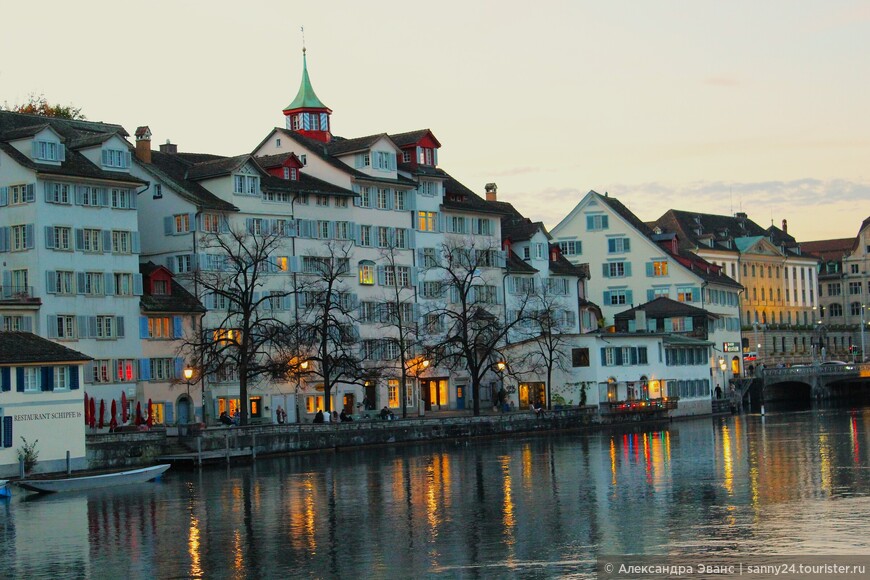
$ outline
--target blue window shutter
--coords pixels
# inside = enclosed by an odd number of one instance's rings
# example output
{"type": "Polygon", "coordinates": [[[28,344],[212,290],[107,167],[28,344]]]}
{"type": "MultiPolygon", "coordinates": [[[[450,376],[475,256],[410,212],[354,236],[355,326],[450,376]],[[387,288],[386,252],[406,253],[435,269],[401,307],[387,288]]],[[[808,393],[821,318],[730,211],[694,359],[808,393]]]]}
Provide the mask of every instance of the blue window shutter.
{"type": "Polygon", "coordinates": [[[65,150],[65,146],[62,144],[58,144],[58,160],[62,162],[66,161],[65,150]]]}
{"type": "Polygon", "coordinates": [[[603,296],[603,304],[606,305],[610,305],[611,303],[611,292],[609,291],[604,291],[603,296]]]}
{"type": "Polygon", "coordinates": [[[625,262],[624,265],[624,274],[627,278],[628,277],[632,275],[631,264],[630,262],[625,262]]]}
{"type": "Polygon", "coordinates": [[[129,168],[131,164],[131,158],[132,156],[130,151],[126,151],[124,154],[124,166],[125,168],[129,168]]]}
{"type": "Polygon", "coordinates": [[[183,376],[184,360],[180,358],[175,358],[174,362],[175,370],[175,378],[179,378],[183,376]]]}
{"type": "Polygon", "coordinates": [[[41,391],[53,391],[54,375],[54,367],[41,367],[41,391]]]}
{"type": "Polygon", "coordinates": [[[164,404],[164,408],[165,424],[174,424],[174,405],[170,402],[165,402],[164,404]]]}
{"type": "Polygon", "coordinates": [[[385,285],[385,277],[384,266],[377,266],[377,274],[378,284],[381,285],[385,285]]]}
{"type": "Polygon", "coordinates": [[[10,367],[3,367],[0,371],[0,389],[5,392],[11,391],[11,371],[10,367]]]}
{"type": "Polygon", "coordinates": [[[57,293],[57,286],[56,271],[46,271],[46,292],[52,294],[57,293]]]}
{"type": "Polygon", "coordinates": [[[10,231],[9,227],[0,227],[0,252],[9,252],[9,239],[10,231]]]}
{"type": "Polygon", "coordinates": [[[0,206],[6,206],[8,203],[8,187],[6,186],[2,186],[4,187],[0,187],[0,206]]]}
{"type": "Polygon", "coordinates": [[[139,368],[139,376],[140,380],[147,381],[151,381],[151,374],[150,359],[144,358],[146,359],[140,359],[138,364],[139,368]]]}
{"type": "Polygon", "coordinates": [[[616,252],[616,239],[611,238],[611,239],[606,240],[608,241],[608,253],[612,253],[616,252]]]}
{"type": "Polygon", "coordinates": [[[125,338],[125,331],[124,316],[115,316],[115,324],[116,338],[125,338]]]}
{"type": "Polygon", "coordinates": [[[86,280],[84,272],[76,272],[76,289],[78,294],[85,294],[85,280],[86,280]]]}
{"type": "Polygon", "coordinates": [[[87,321],[88,331],[88,336],[94,338],[97,336],[97,321],[96,316],[86,316],[87,321]]]}
{"type": "Polygon", "coordinates": [[[47,315],[47,334],[48,338],[57,338],[57,316],[53,315],[47,315]]]}
{"type": "Polygon", "coordinates": [[[692,331],[693,329],[693,318],[691,317],[686,317],[685,320],[685,327],[687,331],[692,331]]]}
{"type": "Polygon", "coordinates": [[[605,263],[602,264],[602,276],[605,278],[610,278],[609,274],[610,272],[609,268],[609,264],[605,262],[605,263]]]}
{"type": "Polygon", "coordinates": [[[654,275],[654,266],[653,262],[650,262],[646,263],[646,276],[649,277],[653,277],[654,275]]]}
{"type": "Polygon", "coordinates": [[[608,229],[609,227],[609,216],[605,215],[601,216],[601,221],[602,229],[608,229]]]}
{"type": "Polygon", "coordinates": [[[587,215],[586,218],[587,226],[587,230],[594,230],[594,216],[590,215],[587,215]]]}
{"type": "Polygon", "coordinates": [[[112,272],[106,272],[104,275],[104,291],[107,296],[115,294],[114,276],[112,272]]]}
{"type": "Polygon", "coordinates": [[[25,249],[32,249],[34,246],[34,224],[25,224],[25,249]]]}
{"type": "Polygon", "coordinates": [[[68,369],[70,381],[70,389],[75,390],[79,389],[80,385],[79,374],[79,365],[69,365],[68,369]]]}
{"type": "Polygon", "coordinates": [[[601,347],[600,351],[601,359],[601,366],[607,366],[606,361],[606,347],[601,347]]]}
{"type": "Polygon", "coordinates": [[[13,445],[13,416],[3,416],[3,448],[11,448],[13,445]]]}
{"type": "Polygon", "coordinates": [[[132,240],[132,244],[131,251],[135,254],[139,254],[141,250],[140,240],[140,236],[139,232],[132,232],[131,238],[132,240]]]}
{"type": "Polygon", "coordinates": [[[141,296],[143,293],[143,278],[142,274],[138,273],[133,273],[133,291],[134,295],[141,296]]]}
{"type": "Polygon", "coordinates": [[[55,249],[55,243],[54,228],[51,226],[45,226],[45,247],[48,249],[55,249]]]}
{"type": "Polygon", "coordinates": [[[667,332],[673,332],[673,322],[671,318],[665,318],[664,321],[664,331],[667,332]]]}
{"type": "Polygon", "coordinates": [[[23,367],[18,367],[16,370],[16,380],[17,378],[16,391],[19,392],[24,392],[24,371],[23,367]]]}
{"type": "Polygon", "coordinates": [[[27,184],[25,191],[25,202],[31,203],[35,201],[35,184],[27,184]]]}
{"type": "Polygon", "coordinates": [[[164,216],[164,235],[174,235],[174,218],[171,216],[164,216]]]}
{"type": "Polygon", "coordinates": [[[173,338],[179,339],[183,337],[183,318],[180,316],[173,316],[173,338]]]}
{"type": "Polygon", "coordinates": [[[630,250],[630,239],[628,238],[624,238],[623,243],[623,247],[625,252],[629,252],[630,250]]]}
{"type": "Polygon", "coordinates": [[[634,303],[633,296],[633,291],[631,290],[626,290],[625,293],[626,300],[626,304],[630,305],[634,303]]]}
{"type": "Polygon", "coordinates": [[[102,165],[106,167],[109,163],[109,151],[104,149],[101,151],[102,155],[102,165]]]}
{"type": "Polygon", "coordinates": [[[112,253],[112,231],[107,229],[102,231],[103,239],[103,253],[112,253]]]}
{"type": "Polygon", "coordinates": [[[654,291],[650,289],[651,290],[647,290],[647,300],[648,302],[654,300],[655,296],[654,291]]]}
{"type": "Polygon", "coordinates": [[[614,362],[616,366],[622,366],[623,364],[627,364],[627,361],[624,361],[622,354],[622,348],[615,348],[614,357],[614,362]]]}
{"type": "Polygon", "coordinates": [[[700,289],[696,287],[692,287],[692,299],[694,303],[700,302],[700,289]]]}
{"type": "Polygon", "coordinates": [[[325,131],[329,130],[328,129],[328,117],[327,113],[320,113],[320,130],[325,131]]]}
{"type": "Polygon", "coordinates": [[[84,248],[84,233],[82,229],[75,229],[75,249],[81,252],[84,248]]]}

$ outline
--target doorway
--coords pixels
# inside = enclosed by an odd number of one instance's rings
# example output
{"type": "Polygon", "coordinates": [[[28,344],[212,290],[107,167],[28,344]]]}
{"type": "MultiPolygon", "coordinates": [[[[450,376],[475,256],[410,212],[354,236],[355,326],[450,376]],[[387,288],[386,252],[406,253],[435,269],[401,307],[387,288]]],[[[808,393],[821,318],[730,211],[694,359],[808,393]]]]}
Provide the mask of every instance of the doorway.
{"type": "Polygon", "coordinates": [[[539,401],[542,407],[546,407],[546,398],[544,384],[543,382],[534,382],[530,383],[520,383],[518,388],[519,402],[519,409],[525,409],[539,401]]]}
{"type": "Polygon", "coordinates": [[[191,415],[192,404],[190,399],[187,395],[183,395],[178,399],[177,406],[177,424],[184,424],[193,422],[191,415]]]}
{"type": "Polygon", "coordinates": [[[456,385],[456,406],[457,410],[465,410],[465,385],[456,385]]]}
{"type": "Polygon", "coordinates": [[[740,369],[739,358],[736,356],[734,356],[731,361],[731,372],[734,377],[740,377],[740,369]]]}
{"type": "Polygon", "coordinates": [[[344,394],[343,399],[343,409],[346,414],[354,414],[355,410],[355,395],[349,392],[344,394]]]}

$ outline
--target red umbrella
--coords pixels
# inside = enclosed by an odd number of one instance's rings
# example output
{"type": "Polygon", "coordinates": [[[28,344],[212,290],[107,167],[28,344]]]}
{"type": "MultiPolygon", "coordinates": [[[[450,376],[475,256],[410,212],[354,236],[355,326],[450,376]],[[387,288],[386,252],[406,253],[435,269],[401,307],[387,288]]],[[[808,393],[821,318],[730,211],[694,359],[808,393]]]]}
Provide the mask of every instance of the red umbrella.
{"type": "Polygon", "coordinates": [[[111,403],[111,417],[109,425],[111,431],[115,431],[117,427],[116,413],[117,411],[117,401],[113,399],[111,403]]]}
{"type": "Polygon", "coordinates": [[[149,428],[153,426],[153,407],[152,400],[149,398],[147,406],[147,424],[149,428]]]}
{"type": "Polygon", "coordinates": [[[105,421],[104,422],[105,408],[105,404],[104,399],[101,399],[99,407],[99,421],[98,425],[101,430],[104,427],[105,421]]]}
{"type": "Polygon", "coordinates": [[[138,426],[142,424],[141,407],[141,402],[137,401],[136,405],[135,420],[135,424],[138,426]]]}
{"type": "Polygon", "coordinates": [[[128,405],[127,398],[125,392],[122,392],[121,399],[121,419],[122,423],[126,424],[128,419],[128,405]]]}
{"type": "Polygon", "coordinates": [[[89,405],[89,423],[88,423],[91,428],[95,428],[95,414],[96,416],[95,407],[95,398],[90,398],[89,405]]]}
{"type": "Polygon", "coordinates": [[[89,398],[87,394],[88,393],[84,393],[84,416],[85,426],[89,425],[89,398]]]}

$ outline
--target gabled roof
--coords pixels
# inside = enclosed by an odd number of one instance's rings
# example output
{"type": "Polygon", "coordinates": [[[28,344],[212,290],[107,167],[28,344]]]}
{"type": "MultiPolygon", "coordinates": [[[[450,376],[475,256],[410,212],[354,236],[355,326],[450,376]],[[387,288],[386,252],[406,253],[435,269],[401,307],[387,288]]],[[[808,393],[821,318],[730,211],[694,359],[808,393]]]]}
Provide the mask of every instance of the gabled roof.
{"type": "Polygon", "coordinates": [[[0,133],[0,141],[11,141],[35,136],[37,134],[46,128],[51,126],[48,122],[15,128],[0,133]]]}
{"type": "Polygon", "coordinates": [[[520,258],[516,253],[511,250],[508,254],[506,262],[506,271],[509,273],[534,274],[540,271],[525,261],[520,258]]]}
{"type": "Polygon", "coordinates": [[[90,133],[115,133],[125,137],[129,135],[123,127],[119,125],[92,121],[63,119],[55,117],[47,117],[39,115],[19,113],[8,111],[0,111],[0,134],[18,128],[49,125],[59,134],[66,139],[74,139],[90,133]]]}
{"type": "Polygon", "coordinates": [[[744,252],[756,244],[760,241],[767,238],[763,236],[753,236],[749,237],[744,237],[734,238],[734,245],[741,253],[744,252]]]}
{"type": "Polygon", "coordinates": [[[258,156],[253,159],[263,168],[266,169],[283,166],[287,161],[288,159],[295,158],[301,165],[301,160],[292,152],[258,156]]]}
{"type": "Polygon", "coordinates": [[[572,263],[560,253],[556,261],[550,260],[549,265],[550,273],[558,275],[575,276],[584,279],[589,279],[589,264],[585,263],[576,265],[572,263]]]}
{"type": "Polygon", "coordinates": [[[222,211],[239,211],[236,206],[218,197],[200,184],[187,178],[187,172],[192,164],[181,155],[164,153],[157,151],[152,151],[152,163],[140,163],[140,167],[144,170],[169,184],[177,193],[188,201],[200,208],[222,211]]]}
{"type": "Polygon", "coordinates": [[[302,77],[299,89],[295,98],[283,111],[288,111],[305,108],[324,109],[331,112],[320,100],[316,95],[311,84],[307,68],[307,57],[303,48],[303,70],[302,77]]]}
{"type": "Polygon", "coordinates": [[[653,300],[630,309],[616,314],[614,320],[634,319],[636,311],[644,311],[648,319],[653,319],[675,317],[704,316],[716,319],[718,316],[700,308],[665,297],[658,297],[653,300]]]}
{"type": "Polygon", "coordinates": [[[334,136],[332,140],[326,144],[327,151],[330,155],[337,156],[368,150],[376,143],[382,139],[386,139],[392,143],[395,148],[395,144],[385,132],[379,134],[371,135],[355,138],[345,138],[334,136]]]}
{"type": "Polygon", "coordinates": [[[442,146],[429,128],[401,133],[393,134],[388,135],[398,147],[403,147],[411,145],[415,145],[421,141],[424,137],[429,136],[436,144],[438,148],[442,146]]]}
{"type": "Polygon", "coordinates": [[[44,363],[48,364],[57,363],[85,362],[93,359],[82,353],[28,332],[0,332],[0,365],[33,364],[44,363]]]}
{"type": "MultiPolygon", "coordinates": [[[[244,154],[231,157],[218,158],[197,163],[189,167],[187,175],[187,179],[196,181],[230,174],[237,170],[254,158],[249,154],[244,154]]],[[[253,165],[259,170],[261,169],[254,163],[253,165]]]]}
{"type": "Polygon", "coordinates": [[[649,238],[656,234],[641,220],[623,204],[617,199],[606,194],[602,196],[596,192],[593,192],[599,201],[601,201],[607,205],[628,222],[643,235],[649,238]]]}
{"type": "Polygon", "coordinates": [[[125,172],[116,172],[103,170],[79,153],[73,150],[67,151],[65,160],[59,165],[35,162],[19,151],[9,143],[0,142],[0,149],[6,153],[17,163],[23,167],[35,171],[40,174],[64,177],[81,177],[126,183],[132,185],[144,185],[146,182],[125,172]]]}
{"type": "Polygon", "coordinates": [[[501,215],[504,211],[495,207],[451,176],[445,173],[448,178],[444,185],[445,193],[442,205],[445,209],[451,209],[459,211],[471,211],[497,214],[501,215]]]}
{"type": "Polygon", "coordinates": [[[115,134],[103,133],[80,137],[67,143],[69,148],[78,150],[79,149],[100,145],[115,136],[115,134]]]}
{"type": "MultiPolygon", "coordinates": [[[[171,294],[165,295],[157,295],[146,293],[140,297],[140,306],[143,311],[148,312],[181,313],[201,313],[207,311],[193,294],[189,292],[172,277],[171,282],[171,294]]],[[[149,261],[148,263],[140,264],[140,272],[147,277],[160,269],[167,270],[149,261]]]]}
{"type": "Polygon", "coordinates": [[[654,223],[662,230],[666,232],[675,232],[678,236],[681,249],[709,248],[726,252],[740,252],[737,248],[732,246],[737,238],[767,236],[767,232],[757,224],[743,214],[739,214],[735,216],[725,216],[670,209],[654,223]],[[705,234],[713,234],[712,245],[700,241],[705,234]]]}

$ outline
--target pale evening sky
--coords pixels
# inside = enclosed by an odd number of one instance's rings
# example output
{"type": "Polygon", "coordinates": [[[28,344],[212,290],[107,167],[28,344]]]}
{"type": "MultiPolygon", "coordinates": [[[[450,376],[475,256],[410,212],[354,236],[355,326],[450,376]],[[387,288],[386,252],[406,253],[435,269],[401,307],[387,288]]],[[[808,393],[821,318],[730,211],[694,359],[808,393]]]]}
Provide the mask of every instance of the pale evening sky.
{"type": "Polygon", "coordinates": [[[80,106],[89,119],[122,124],[131,134],[137,125],[150,125],[156,144],[171,138],[181,150],[232,155],[251,151],[273,126],[283,126],[282,108],[296,95],[301,75],[301,25],[305,26],[309,71],[317,95],[332,109],[333,133],[347,137],[430,128],[441,142],[440,165],[479,194],[490,180],[499,183],[499,199],[511,202],[529,217],[553,227],[590,188],[616,196],[644,220],[653,220],[670,208],[725,214],[742,210],[762,226],[788,218],[790,231],[799,241],[854,236],[862,220],[870,215],[870,62],[870,3],[858,1],[592,1],[441,0],[429,3],[402,1],[198,1],[78,2],[5,3],[0,12],[0,103],[19,104],[31,93],[43,93],[50,101],[80,106]]]}

